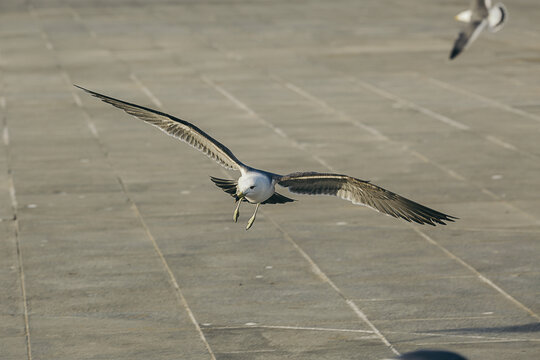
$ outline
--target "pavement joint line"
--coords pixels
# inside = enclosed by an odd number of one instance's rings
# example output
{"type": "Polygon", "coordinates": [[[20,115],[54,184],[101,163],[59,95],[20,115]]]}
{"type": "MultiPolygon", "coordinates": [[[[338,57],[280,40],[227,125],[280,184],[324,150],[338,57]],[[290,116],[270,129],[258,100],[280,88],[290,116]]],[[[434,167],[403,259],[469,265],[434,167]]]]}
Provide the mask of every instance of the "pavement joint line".
{"type": "Polygon", "coordinates": [[[407,107],[437,120],[448,125],[460,130],[467,131],[471,128],[467,125],[424,107],[413,102],[400,97],[385,90],[379,87],[362,80],[358,79],[355,77],[350,77],[351,81],[358,84],[364,88],[385,98],[394,101],[407,107]]]}
{"type": "Polygon", "coordinates": [[[335,168],[330,165],[324,160],[318,156],[316,155],[312,155],[313,158],[322,165],[328,169],[332,172],[337,172],[337,170],[335,170],[335,168]]]}
{"type": "Polygon", "coordinates": [[[448,256],[468,269],[473,273],[483,282],[498,292],[504,297],[508,300],[512,302],[520,308],[525,311],[531,316],[540,322],[540,316],[532,310],[520,302],[485,276],[478,271],[473,267],[459,257],[454,254],[436,241],[413,225],[410,225],[412,229],[416,232],[427,241],[438,248],[448,256]]]}
{"type": "MultiPolygon", "coordinates": [[[[471,91],[461,88],[455,86],[444,81],[431,77],[424,76],[428,81],[440,87],[451,91],[457,93],[470,97],[474,98],[480,101],[491,105],[498,108],[515,114],[535,121],[540,123],[540,116],[536,115],[490,98],[481,95],[471,91]]],[[[423,75],[418,74],[419,76],[423,75]]]]}
{"type": "MultiPolygon", "coordinates": [[[[168,264],[155,238],[152,234],[137,206],[135,202],[128,196],[129,201],[133,210],[136,214],[138,218],[153,246],[169,276],[169,278],[175,289],[175,293],[177,298],[184,308],[194,326],[195,326],[200,338],[204,344],[212,360],[216,360],[215,355],[203,332],[182,291],[171,268],[168,264]]],[[[128,195],[127,188],[119,176],[118,179],[120,182],[124,192],[128,195]]]]}
{"type": "MultiPolygon", "coordinates": [[[[5,147],[5,153],[7,165],[7,170],[8,188],[13,216],[11,220],[13,221],[13,233],[17,257],[17,264],[23,309],[23,315],[25,339],[26,345],[27,359],[32,360],[32,352],[29,319],[28,300],[26,290],[25,275],[22,250],[20,242],[20,228],[18,216],[18,204],[16,196],[16,192],[12,168],[12,154],[10,146],[8,127],[7,115],[5,114],[6,104],[5,98],[2,96],[1,107],[2,110],[3,140],[5,147]]],[[[4,88],[4,84],[2,82],[2,89],[4,88]]]]}
{"type": "Polygon", "coordinates": [[[328,284],[338,295],[344,299],[346,303],[361,320],[371,328],[374,334],[396,355],[400,355],[400,353],[388,340],[357,306],[355,302],[348,298],[336,284],[327,276],[307,253],[297,244],[289,233],[284,229],[271,217],[267,216],[269,220],[282,234],[285,240],[289,242],[310,265],[312,272],[320,278],[323,282],[328,284]]]}
{"type": "Polygon", "coordinates": [[[451,177],[457,180],[465,182],[468,182],[466,178],[455,171],[451,169],[438,164],[433,161],[429,158],[420,153],[415,150],[411,149],[406,149],[411,152],[411,154],[423,161],[427,163],[429,163],[446,173],[451,177]]]}
{"type": "MultiPolygon", "coordinates": [[[[189,306],[175,277],[155,239],[143,218],[136,204],[130,196],[128,191],[121,177],[117,174],[115,174],[117,181],[130,204],[144,231],[151,242],[161,262],[168,275],[170,281],[174,288],[174,292],[177,299],[182,305],[188,316],[195,327],[210,356],[211,360],[216,360],[215,355],[201,329],[199,324],[189,306]]],[[[110,162],[109,153],[105,145],[101,140],[99,133],[90,115],[82,105],[82,102],[78,102],[76,96],[73,96],[75,104],[79,107],[84,114],[88,126],[99,146],[111,170],[115,173],[114,168],[110,162]]],[[[72,84],[71,78],[55,56],[55,59],[59,68],[61,75],[64,79],[69,90],[73,95],[74,91],[72,84]]],[[[41,28],[41,31],[44,35],[43,39],[48,41],[48,36],[41,28]]],[[[33,14],[38,21],[37,15],[34,12],[33,14]]],[[[133,77],[132,81],[137,81],[133,77]]],[[[29,354],[29,360],[31,359],[29,354]]],[[[146,92],[142,91],[147,95],[146,92]]]]}
{"type": "Polygon", "coordinates": [[[151,92],[149,88],[144,85],[136,75],[132,72],[131,74],[130,72],[130,78],[143,93],[154,103],[154,105],[161,109],[163,108],[163,105],[161,101],[151,92]]]}
{"type": "Polygon", "coordinates": [[[83,106],[82,101],[78,94],[77,94],[73,91],[71,91],[71,93],[75,103],[78,107],[82,107],[83,106]]]}
{"type": "MultiPolygon", "coordinates": [[[[259,116],[250,108],[245,104],[238,99],[229,92],[205,75],[201,75],[201,79],[208,85],[221,94],[229,100],[235,105],[239,108],[244,111],[249,115],[256,118],[261,122],[263,122],[259,116]]],[[[279,131],[278,134],[282,137],[287,136],[283,132],[279,131]]],[[[274,127],[272,128],[276,131],[274,127]]]]}
{"type": "Polygon", "coordinates": [[[8,127],[6,126],[4,126],[2,133],[2,137],[4,145],[7,147],[10,145],[10,140],[8,127]]]}
{"type": "MultiPolygon", "coordinates": [[[[459,88],[440,80],[431,77],[423,76],[419,74],[414,74],[418,77],[423,78],[432,83],[444,89],[470,97],[475,98],[480,101],[491,105],[497,108],[540,122],[540,116],[527,112],[499,102],[495,100],[488,98],[467,90],[459,88]]],[[[508,150],[516,152],[524,156],[532,159],[536,161],[540,158],[540,156],[521,149],[491,134],[484,134],[484,138],[489,141],[508,150]]]]}
{"type": "Polygon", "coordinates": [[[509,150],[521,152],[520,150],[513,145],[506,142],[492,135],[488,135],[490,134],[484,136],[489,141],[496,144],[509,150]]]}
{"type": "Polygon", "coordinates": [[[280,128],[276,126],[259,115],[252,109],[236,97],[231,93],[204,74],[203,73],[200,77],[202,81],[229,100],[240,109],[246,112],[250,116],[258,120],[259,122],[272,130],[281,137],[287,140],[295,147],[301,150],[306,151],[306,146],[301,144],[297,141],[288,135],[280,128]]]}
{"type": "Polygon", "coordinates": [[[323,100],[314,96],[301,88],[287,81],[276,75],[273,74],[269,76],[290,90],[317,104],[327,111],[352,124],[363,129],[371,134],[380,140],[388,140],[388,138],[376,129],[370,126],[356,120],[347,114],[334,108],[330,106],[323,100]]]}
{"type": "MultiPolygon", "coordinates": [[[[28,299],[26,291],[25,274],[24,269],[23,256],[21,247],[19,234],[20,234],[19,220],[18,219],[17,213],[14,213],[14,233],[16,245],[17,258],[18,264],[18,269],[21,287],[21,293],[24,313],[23,318],[24,318],[25,334],[27,356],[28,360],[32,360],[32,351],[30,329],[29,320],[28,299]]],[[[13,182],[11,177],[10,182],[12,186],[13,182]]]]}
{"type": "Polygon", "coordinates": [[[77,22],[89,33],[90,37],[94,39],[95,40],[97,39],[97,35],[94,31],[89,29],[84,21],[80,15],[71,5],[67,5],[67,9],[70,13],[73,19],[77,22]]]}
{"type": "Polygon", "coordinates": [[[262,349],[260,350],[249,350],[229,351],[221,351],[220,354],[246,354],[255,353],[253,354],[259,353],[263,353],[276,352],[280,350],[276,349],[262,349]]]}
{"type": "Polygon", "coordinates": [[[504,199],[495,193],[469,180],[463,176],[439,163],[428,158],[414,150],[410,150],[411,154],[433,165],[442,171],[445,172],[452,177],[456,179],[464,182],[474,187],[494,200],[499,202],[504,205],[508,208],[519,213],[527,218],[532,221],[536,225],[540,225],[540,219],[539,219],[527,212],[504,199]]]}

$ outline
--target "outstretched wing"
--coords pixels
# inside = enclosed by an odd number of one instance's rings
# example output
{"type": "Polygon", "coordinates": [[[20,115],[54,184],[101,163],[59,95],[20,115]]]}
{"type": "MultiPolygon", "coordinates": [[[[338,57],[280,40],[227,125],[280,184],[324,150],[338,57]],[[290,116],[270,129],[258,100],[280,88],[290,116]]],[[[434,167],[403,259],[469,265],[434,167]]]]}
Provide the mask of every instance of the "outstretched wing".
{"type": "Polygon", "coordinates": [[[201,151],[221,165],[228,169],[235,170],[245,169],[247,167],[236,158],[234,154],[225,146],[194,125],[188,122],[162,112],[106,96],[75,85],[77,87],[100,99],[105,102],[125,111],[125,112],[138,118],[158,128],[168,134],[187,143],[197,149],[201,151]]]}
{"type": "Polygon", "coordinates": [[[502,3],[498,3],[493,7],[489,10],[489,14],[487,18],[488,24],[488,30],[491,32],[497,32],[502,29],[508,17],[506,8],[502,3]]]}
{"type": "Polygon", "coordinates": [[[473,21],[467,24],[466,28],[461,31],[458,36],[451,51],[449,58],[453,59],[459,55],[463,50],[475,40],[487,24],[487,21],[485,19],[478,21],[473,21]]]}
{"type": "Polygon", "coordinates": [[[293,193],[313,195],[333,195],[352,202],[356,204],[367,206],[373,209],[391,216],[422,224],[427,224],[431,225],[440,224],[445,225],[445,221],[454,221],[455,217],[444,214],[407,199],[401,196],[365,181],[345,175],[310,172],[300,172],[287,175],[280,177],[277,182],[280,185],[286,187],[293,193]]]}

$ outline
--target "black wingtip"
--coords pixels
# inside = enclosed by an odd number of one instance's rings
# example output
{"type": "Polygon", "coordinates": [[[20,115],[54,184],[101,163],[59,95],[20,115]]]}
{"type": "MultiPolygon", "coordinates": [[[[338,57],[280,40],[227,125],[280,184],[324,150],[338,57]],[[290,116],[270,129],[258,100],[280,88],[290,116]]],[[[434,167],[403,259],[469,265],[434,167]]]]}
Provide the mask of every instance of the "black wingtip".
{"type": "Polygon", "coordinates": [[[90,94],[95,97],[97,97],[104,96],[85,88],[76,84],[73,84],[73,86],[86,92],[90,94]]]}
{"type": "Polygon", "coordinates": [[[73,86],[87,92],[91,92],[89,90],[83,87],[76,84],[73,84],[73,86]]]}
{"type": "Polygon", "coordinates": [[[455,48],[453,48],[449,56],[449,59],[452,60],[460,54],[462,52],[459,49],[455,48]]]}
{"type": "Polygon", "coordinates": [[[428,224],[435,226],[438,224],[441,225],[447,225],[446,221],[447,222],[454,222],[460,218],[449,215],[440,213],[440,216],[433,216],[430,220],[433,222],[428,224]]]}
{"type": "Polygon", "coordinates": [[[237,189],[237,182],[233,180],[217,178],[217,177],[210,176],[211,180],[214,184],[220,188],[225,192],[231,195],[237,202],[240,198],[236,195],[237,189]]]}

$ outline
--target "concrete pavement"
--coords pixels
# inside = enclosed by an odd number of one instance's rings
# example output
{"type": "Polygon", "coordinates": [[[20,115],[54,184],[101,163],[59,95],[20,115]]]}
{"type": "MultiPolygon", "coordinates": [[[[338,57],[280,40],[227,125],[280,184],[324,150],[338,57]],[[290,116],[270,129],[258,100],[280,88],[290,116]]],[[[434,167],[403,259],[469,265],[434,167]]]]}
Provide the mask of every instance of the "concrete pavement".
{"type": "Polygon", "coordinates": [[[540,351],[540,241],[540,164],[539,7],[534,0],[522,0],[507,4],[511,20],[499,34],[484,34],[454,62],[446,61],[458,28],[452,17],[468,5],[466,1],[439,2],[427,1],[179,1],[42,1],[34,3],[12,0],[0,3],[0,107],[3,145],[0,160],[0,355],[1,359],[378,359],[421,348],[454,350],[472,359],[533,359],[540,351]],[[460,219],[457,223],[433,228],[414,226],[338,199],[292,195],[298,203],[263,207],[251,231],[243,230],[252,208],[243,206],[239,223],[232,223],[233,200],[213,185],[207,176],[234,176],[186,145],[72,87],[73,83],[131,102],[153,107],[193,122],[228,146],[246,164],[279,173],[307,170],[346,173],[372,182],[460,219]]]}

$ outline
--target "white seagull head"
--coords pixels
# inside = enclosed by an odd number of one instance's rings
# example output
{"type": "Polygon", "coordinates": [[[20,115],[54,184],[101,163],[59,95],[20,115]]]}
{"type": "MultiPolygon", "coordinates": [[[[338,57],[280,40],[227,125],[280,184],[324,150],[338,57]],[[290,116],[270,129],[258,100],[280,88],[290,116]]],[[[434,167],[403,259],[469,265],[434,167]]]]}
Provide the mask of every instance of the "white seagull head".
{"type": "Polygon", "coordinates": [[[468,23],[471,21],[472,15],[472,11],[470,10],[466,10],[459,13],[455,16],[455,20],[462,22],[468,23]]]}
{"type": "Polygon", "coordinates": [[[267,199],[275,191],[271,180],[269,177],[257,172],[251,172],[242,176],[238,179],[237,190],[237,196],[240,198],[246,198],[249,202],[254,203],[258,203],[263,201],[267,199]]]}

